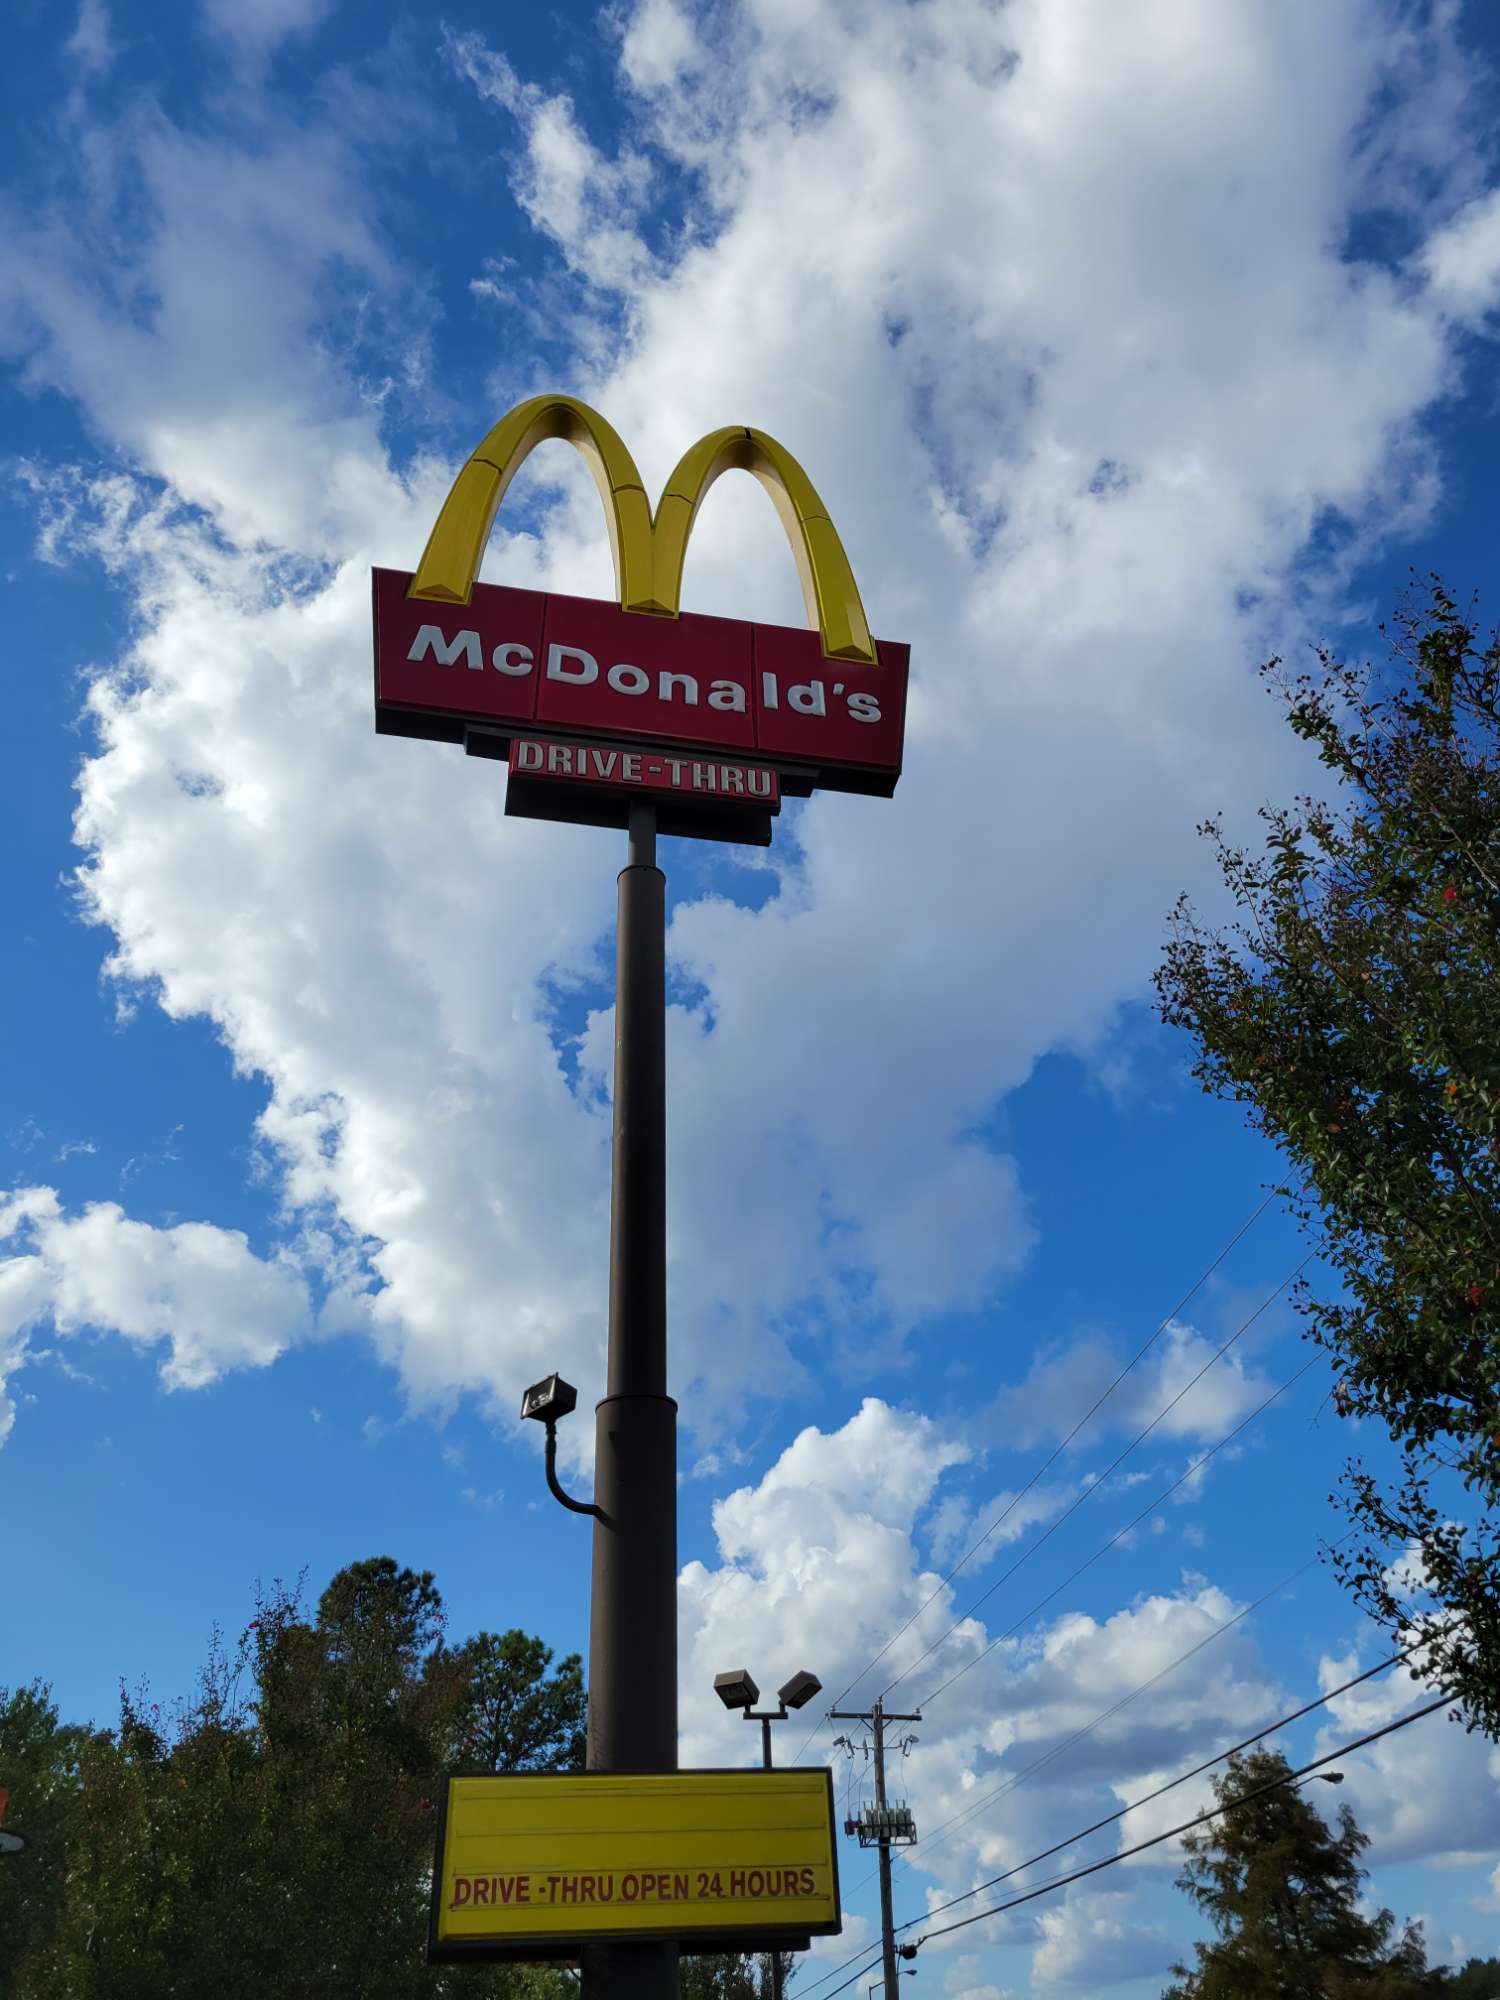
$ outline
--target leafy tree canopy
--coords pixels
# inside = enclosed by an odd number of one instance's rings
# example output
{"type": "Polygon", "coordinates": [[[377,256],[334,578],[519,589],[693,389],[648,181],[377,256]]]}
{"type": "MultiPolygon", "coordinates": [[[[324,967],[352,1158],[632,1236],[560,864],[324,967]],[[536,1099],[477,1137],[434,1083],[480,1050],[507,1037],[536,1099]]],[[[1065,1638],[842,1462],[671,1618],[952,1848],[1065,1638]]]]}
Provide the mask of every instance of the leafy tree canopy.
{"type": "Polygon", "coordinates": [[[1235,847],[1216,822],[1206,825],[1237,920],[1216,930],[1181,902],[1158,981],[1163,1016],[1196,1042],[1195,1073],[1207,1091],[1239,1103],[1288,1160],[1286,1196],[1338,1283],[1323,1295],[1304,1285],[1299,1298],[1313,1337],[1335,1357],[1337,1411],[1380,1421],[1399,1449],[1399,1470],[1388,1480],[1351,1460],[1340,1493],[1354,1531],[1334,1553],[1345,1583],[1386,1627],[1427,1641],[1425,1672],[1493,1736],[1500,1730],[1500,896],[1500,639],[1485,640],[1434,578],[1425,597],[1402,606],[1381,671],[1343,665],[1323,651],[1317,671],[1291,677],[1273,660],[1263,671],[1296,733],[1314,746],[1329,776],[1328,795],[1265,809],[1261,850],[1235,847]]]}
{"type": "Polygon", "coordinates": [[[447,1994],[557,2000],[578,1990],[561,1968],[429,1970],[424,1961],[431,1861],[442,1773],[458,1762],[494,1769],[571,1769],[580,1761],[585,1703],[578,1655],[556,1663],[542,1642],[516,1630],[448,1645],[441,1597],[433,1578],[382,1557],[352,1564],[333,1578],[309,1620],[297,1592],[274,1586],[232,1647],[215,1637],[195,1695],[165,1712],[145,1694],[122,1689],[118,1724],[109,1732],[63,1724],[42,1685],[0,1692],[0,1783],[11,1789],[7,1819],[32,1835],[30,1850],[0,1872],[0,1991],[10,2000],[310,2000],[440,2000],[447,1994]]]}

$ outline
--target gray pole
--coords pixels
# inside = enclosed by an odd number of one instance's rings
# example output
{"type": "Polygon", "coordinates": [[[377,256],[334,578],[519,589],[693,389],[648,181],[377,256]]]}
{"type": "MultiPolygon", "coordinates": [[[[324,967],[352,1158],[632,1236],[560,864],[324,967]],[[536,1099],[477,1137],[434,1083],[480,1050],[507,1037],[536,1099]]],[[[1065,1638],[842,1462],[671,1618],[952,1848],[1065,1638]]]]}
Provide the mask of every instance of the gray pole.
{"type": "MultiPolygon", "coordinates": [[[[891,1858],[889,1833],[882,1824],[878,1855],[882,1929],[884,1991],[886,2000],[897,2000],[899,1987],[895,1956],[891,1858]]],[[[886,1793],[883,1732],[885,1718],[881,1699],[876,1698],[872,1713],[874,1772],[877,1807],[883,1815],[887,1802],[886,1793]]]]}
{"type": "MultiPolygon", "coordinates": [[[[617,968],[607,1395],[596,1408],[595,1502],[603,1514],[594,1527],[589,1664],[587,1763],[589,1770],[667,1772],[677,1768],[676,1555],[676,1404],[667,1393],[665,1189],[665,881],[656,864],[654,806],[631,802],[628,861],[618,880],[617,968]]],[[[677,2000],[678,1946],[669,1942],[587,1947],[582,1955],[583,2000],[677,2000]]]]}

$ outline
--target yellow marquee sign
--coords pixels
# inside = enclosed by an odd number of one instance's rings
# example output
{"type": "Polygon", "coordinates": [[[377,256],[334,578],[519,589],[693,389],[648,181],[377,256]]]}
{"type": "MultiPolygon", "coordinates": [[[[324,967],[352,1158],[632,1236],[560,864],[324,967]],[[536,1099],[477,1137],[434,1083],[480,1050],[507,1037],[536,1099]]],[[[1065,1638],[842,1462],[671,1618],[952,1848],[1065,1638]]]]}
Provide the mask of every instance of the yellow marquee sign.
{"type": "Polygon", "coordinates": [[[435,1863],[428,1961],[568,1958],[586,1943],[676,1937],[686,1949],[765,1948],[840,1930],[831,1776],[827,1770],[778,1771],[692,1771],[654,1775],[587,1774],[453,1777],[448,1782],[435,1863]]]}

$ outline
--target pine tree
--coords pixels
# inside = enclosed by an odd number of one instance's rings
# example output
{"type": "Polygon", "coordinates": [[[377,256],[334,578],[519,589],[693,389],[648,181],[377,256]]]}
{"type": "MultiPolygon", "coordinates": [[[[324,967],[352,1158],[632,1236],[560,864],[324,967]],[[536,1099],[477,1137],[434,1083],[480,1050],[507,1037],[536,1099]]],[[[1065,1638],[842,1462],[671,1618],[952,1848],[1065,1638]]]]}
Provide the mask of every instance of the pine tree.
{"type": "Polygon", "coordinates": [[[1165,2000],[1337,2000],[1416,2000],[1439,1990],[1427,1968],[1420,1927],[1408,1925],[1397,1937],[1391,1912],[1362,1915],[1357,1900],[1366,1873],[1359,1861],[1369,1843],[1346,1806],[1339,1812],[1337,1833],[1331,1830],[1302,1790],[1283,1782],[1290,1769],[1281,1754],[1260,1750],[1232,1760],[1213,1786],[1219,1803],[1229,1809],[1183,1840],[1188,1859],[1178,1882],[1213,1925],[1215,1939],[1195,1946],[1196,1966],[1175,1965],[1165,2000]]]}

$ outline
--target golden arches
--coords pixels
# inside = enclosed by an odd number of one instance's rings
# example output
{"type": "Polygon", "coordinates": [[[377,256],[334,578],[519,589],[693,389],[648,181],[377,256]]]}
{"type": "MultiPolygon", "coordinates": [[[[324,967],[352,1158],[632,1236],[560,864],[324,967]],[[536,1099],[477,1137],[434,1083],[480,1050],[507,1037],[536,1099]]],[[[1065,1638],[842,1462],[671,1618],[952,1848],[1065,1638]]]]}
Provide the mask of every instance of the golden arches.
{"type": "Polygon", "coordinates": [[[559,437],[575,445],[591,469],[605,508],[621,606],[627,611],[662,616],[678,616],[686,544],[703,499],[721,473],[736,468],[753,473],[773,499],[797,562],[810,624],[818,628],[827,657],[874,665],[877,658],[853,574],[836,530],[810,480],[793,456],[764,432],[731,426],[705,436],[678,461],[654,516],[633,458],[615,430],[592,408],[571,397],[545,394],[518,405],[492,429],[461,470],[438,517],[409,591],[413,598],[458,604],[469,602],[480,561],[505,490],[536,444],[559,437]]]}

